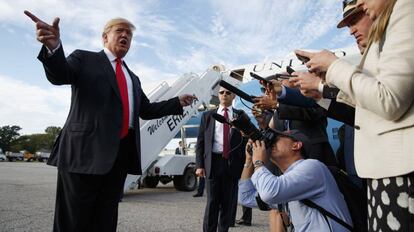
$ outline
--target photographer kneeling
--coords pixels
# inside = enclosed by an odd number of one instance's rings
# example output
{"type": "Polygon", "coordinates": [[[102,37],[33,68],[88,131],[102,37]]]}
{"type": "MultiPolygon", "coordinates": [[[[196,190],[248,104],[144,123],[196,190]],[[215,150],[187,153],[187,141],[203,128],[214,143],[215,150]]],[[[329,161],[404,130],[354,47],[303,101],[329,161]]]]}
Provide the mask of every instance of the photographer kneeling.
{"type": "Polygon", "coordinates": [[[338,188],[334,178],[327,167],[318,160],[310,159],[305,159],[309,145],[309,140],[304,134],[297,130],[285,131],[287,132],[273,131],[278,135],[271,146],[270,160],[278,166],[283,173],[281,176],[275,176],[264,167],[263,163],[266,159],[266,153],[265,142],[257,140],[254,143],[251,139],[246,147],[246,161],[239,185],[239,202],[243,205],[250,207],[257,207],[256,197],[258,193],[262,200],[276,210],[278,204],[283,203],[287,203],[292,221],[295,231],[348,231],[347,229],[330,218],[323,215],[316,209],[307,206],[301,201],[307,199],[320,206],[348,224],[352,225],[352,221],[345,201],[341,193],[338,188]],[[252,147],[253,157],[249,153],[249,146],[252,147]]]}

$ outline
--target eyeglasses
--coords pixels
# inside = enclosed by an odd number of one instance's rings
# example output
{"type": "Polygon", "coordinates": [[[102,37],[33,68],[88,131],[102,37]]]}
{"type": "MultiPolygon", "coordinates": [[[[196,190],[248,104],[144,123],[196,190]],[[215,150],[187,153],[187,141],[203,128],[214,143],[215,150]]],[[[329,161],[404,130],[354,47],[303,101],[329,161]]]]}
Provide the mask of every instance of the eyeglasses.
{"type": "Polygon", "coordinates": [[[229,91],[219,91],[220,96],[221,95],[226,94],[226,95],[230,95],[233,93],[229,91]]]}
{"type": "Polygon", "coordinates": [[[343,11],[348,5],[352,4],[352,5],[356,4],[357,0],[343,0],[343,11]]]}

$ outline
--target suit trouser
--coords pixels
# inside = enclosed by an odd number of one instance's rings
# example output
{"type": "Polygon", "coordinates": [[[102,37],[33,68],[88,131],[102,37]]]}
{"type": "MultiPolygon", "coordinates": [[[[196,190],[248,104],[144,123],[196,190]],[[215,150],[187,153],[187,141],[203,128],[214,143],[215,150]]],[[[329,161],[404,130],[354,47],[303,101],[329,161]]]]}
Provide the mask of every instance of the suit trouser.
{"type": "Polygon", "coordinates": [[[202,195],[203,195],[205,186],[205,177],[199,177],[199,184],[197,190],[197,194],[202,195]]]}
{"type": "Polygon", "coordinates": [[[232,199],[232,210],[230,222],[230,225],[234,227],[235,225],[236,217],[237,213],[238,197],[238,181],[237,179],[233,180],[236,181],[234,185],[232,199]]]}
{"type": "Polygon", "coordinates": [[[246,222],[252,223],[250,222],[252,222],[252,208],[244,206],[242,206],[242,211],[243,213],[241,219],[242,219],[246,222]]]}
{"type": "Polygon", "coordinates": [[[74,231],[72,232],[95,231],[103,232],[108,231],[116,231],[118,214],[118,206],[124,183],[127,173],[126,163],[128,151],[130,147],[130,142],[133,136],[128,136],[121,140],[118,156],[112,169],[107,174],[101,175],[83,174],[73,173],[62,170],[58,170],[56,201],[53,231],[74,231]]]}
{"type": "Polygon", "coordinates": [[[223,232],[228,230],[231,223],[231,219],[233,210],[233,197],[234,189],[237,184],[237,179],[228,173],[228,161],[221,158],[221,155],[217,154],[213,154],[212,163],[212,178],[206,178],[207,203],[204,216],[203,229],[204,232],[213,232],[217,231],[223,232]]]}

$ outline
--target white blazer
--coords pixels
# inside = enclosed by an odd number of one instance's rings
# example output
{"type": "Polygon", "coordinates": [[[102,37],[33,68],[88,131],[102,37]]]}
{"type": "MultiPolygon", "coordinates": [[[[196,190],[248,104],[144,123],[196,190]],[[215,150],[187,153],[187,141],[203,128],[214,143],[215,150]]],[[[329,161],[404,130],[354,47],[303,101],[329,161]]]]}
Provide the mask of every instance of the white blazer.
{"type": "Polygon", "coordinates": [[[336,60],[328,69],[326,77],[327,83],[335,86],[341,89],[336,100],[355,106],[355,161],[357,172],[360,177],[376,179],[403,175],[414,171],[414,24],[414,0],[397,0],[384,37],[379,43],[372,44],[365,53],[359,66],[354,66],[341,59],[336,60]]]}

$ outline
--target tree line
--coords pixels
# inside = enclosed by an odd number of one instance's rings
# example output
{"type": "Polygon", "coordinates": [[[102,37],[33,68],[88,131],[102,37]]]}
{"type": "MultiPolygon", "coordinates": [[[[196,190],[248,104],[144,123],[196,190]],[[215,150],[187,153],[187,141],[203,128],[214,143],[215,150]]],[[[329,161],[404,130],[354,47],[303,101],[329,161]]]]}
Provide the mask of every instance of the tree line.
{"type": "Polygon", "coordinates": [[[28,135],[20,135],[21,127],[16,125],[10,126],[11,125],[0,126],[0,147],[3,151],[7,151],[18,152],[24,150],[34,154],[37,151],[49,151],[51,150],[55,140],[60,132],[62,127],[50,126],[45,129],[45,133],[34,134],[28,135]]]}

